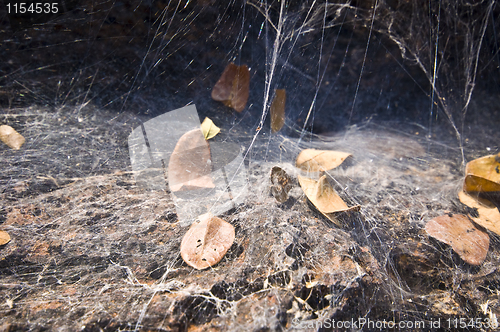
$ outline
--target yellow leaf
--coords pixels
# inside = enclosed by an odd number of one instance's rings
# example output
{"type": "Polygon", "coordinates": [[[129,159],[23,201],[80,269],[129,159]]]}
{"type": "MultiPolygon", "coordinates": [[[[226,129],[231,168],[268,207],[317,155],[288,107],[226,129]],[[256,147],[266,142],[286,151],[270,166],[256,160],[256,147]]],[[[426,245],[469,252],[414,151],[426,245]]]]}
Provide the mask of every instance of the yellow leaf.
{"type": "Polygon", "coordinates": [[[285,89],[277,89],[275,92],[275,96],[272,102],[270,109],[271,121],[271,125],[272,133],[278,132],[283,126],[285,122],[285,113],[286,93],[285,89]]]}
{"type": "Polygon", "coordinates": [[[11,127],[7,125],[1,125],[0,128],[0,140],[3,142],[11,148],[17,150],[19,150],[21,147],[25,142],[25,138],[14,129],[11,127]]]}
{"type": "Polygon", "coordinates": [[[491,231],[499,235],[500,235],[500,214],[496,206],[495,206],[489,201],[484,199],[472,197],[465,193],[466,192],[461,191],[458,195],[461,202],[471,208],[477,209],[477,215],[470,215],[473,221],[491,231]]]}
{"type": "Polygon", "coordinates": [[[345,152],[325,150],[305,149],[298,156],[296,160],[296,167],[308,172],[327,171],[337,167],[343,163],[345,159],[352,155],[345,152]]]}
{"type": "Polygon", "coordinates": [[[500,154],[496,155],[491,155],[473,160],[466,165],[466,177],[464,183],[464,191],[469,192],[500,192],[500,154]]]}
{"type": "Polygon", "coordinates": [[[4,231],[0,231],[0,245],[4,245],[8,243],[11,239],[8,233],[4,231]]]}
{"type": "Polygon", "coordinates": [[[334,214],[341,212],[358,211],[361,206],[348,207],[346,203],[342,200],[335,190],[328,181],[326,175],[323,175],[318,181],[298,175],[299,184],[310,201],[323,215],[338,225],[337,221],[334,214]]]}
{"type": "Polygon", "coordinates": [[[202,131],[206,141],[214,137],[220,132],[220,128],[216,126],[210,118],[206,117],[202,123],[201,126],[202,131]]]}
{"type": "Polygon", "coordinates": [[[464,183],[464,191],[471,193],[483,193],[500,192],[500,184],[489,180],[483,177],[477,176],[472,174],[468,174],[465,178],[464,183]]]}
{"type": "Polygon", "coordinates": [[[185,235],[182,240],[180,249],[183,260],[189,265],[200,270],[207,268],[216,264],[221,260],[233,243],[235,236],[235,230],[232,225],[219,218],[207,213],[199,217],[191,226],[185,235]]]}
{"type": "Polygon", "coordinates": [[[455,252],[466,262],[473,265],[480,265],[486,257],[489,246],[489,237],[487,233],[480,230],[474,226],[467,216],[463,215],[442,215],[431,220],[426,224],[425,229],[428,234],[440,241],[450,245],[455,252]]]}

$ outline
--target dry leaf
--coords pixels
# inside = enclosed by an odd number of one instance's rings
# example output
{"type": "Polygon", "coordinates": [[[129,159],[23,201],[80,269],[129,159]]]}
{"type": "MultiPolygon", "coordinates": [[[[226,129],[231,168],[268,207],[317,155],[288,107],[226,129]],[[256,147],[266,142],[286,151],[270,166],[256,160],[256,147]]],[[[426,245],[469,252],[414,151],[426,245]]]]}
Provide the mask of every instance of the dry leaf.
{"type": "Polygon", "coordinates": [[[465,173],[466,175],[464,182],[464,191],[470,193],[474,196],[476,196],[480,193],[500,193],[500,154],[494,155],[487,156],[473,160],[467,164],[465,173]]]}
{"type": "Polygon", "coordinates": [[[191,226],[185,235],[182,240],[180,249],[183,260],[189,265],[199,270],[207,268],[214,265],[220,261],[232,245],[235,237],[235,230],[232,225],[219,218],[207,213],[199,217],[191,226]]]}
{"type": "Polygon", "coordinates": [[[327,179],[325,175],[321,177],[318,181],[305,177],[299,176],[299,182],[304,192],[309,199],[321,212],[328,213],[336,212],[345,210],[349,209],[347,205],[338,195],[335,190],[330,184],[327,179]]]}
{"type": "Polygon", "coordinates": [[[249,89],[250,75],[248,67],[246,65],[238,66],[231,62],[225,69],[221,76],[213,88],[212,93],[212,99],[218,101],[222,101],[225,105],[234,109],[238,112],[242,112],[246,105],[249,95],[249,89]]]}
{"type": "Polygon", "coordinates": [[[211,164],[209,144],[205,139],[201,130],[198,128],[188,132],[181,137],[177,143],[169,160],[168,173],[169,186],[172,192],[180,191],[193,190],[205,188],[214,188],[215,186],[210,175],[211,173],[211,164]]]}
{"type": "Polygon", "coordinates": [[[275,96],[273,100],[270,108],[271,120],[271,125],[272,133],[278,132],[283,126],[285,122],[285,113],[286,93],[285,89],[277,89],[275,92],[275,96]]]}
{"type": "Polygon", "coordinates": [[[472,208],[477,209],[477,215],[471,215],[471,218],[478,224],[500,235],[500,214],[498,208],[500,204],[500,154],[487,156],[473,160],[466,165],[466,176],[464,180],[463,191],[459,193],[459,198],[462,203],[472,208]]]}
{"type": "Polygon", "coordinates": [[[477,209],[477,214],[471,215],[470,216],[474,222],[499,235],[500,235],[500,214],[498,208],[489,201],[485,199],[471,197],[465,192],[461,191],[458,195],[461,202],[471,208],[477,209]]]}
{"type": "Polygon", "coordinates": [[[206,117],[202,123],[201,126],[202,131],[206,141],[214,137],[220,132],[220,128],[216,126],[210,118],[206,117]]]}
{"type": "Polygon", "coordinates": [[[464,185],[464,191],[471,193],[495,193],[500,192],[500,184],[489,180],[483,177],[478,176],[470,174],[465,176],[464,185]]]}
{"type": "Polygon", "coordinates": [[[344,212],[355,211],[359,210],[360,206],[348,207],[346,203],[342,200],[335,190],[328,181],[326,175],[323,175],[318,181],[298,175],[298,179],[301,187],[308,198],[319,211],[329,219],[337,224],[338,224],[334,215],[335,213],[344,212]]]}
{"type": "Polygon", "coordinates": [[[292,187],[291,179],[289,176],[282,168],[276,166],[272,168],[271,175],[271,181],[273,185],[271,188],[271,192],[275,198],[280,204],[288,200],[288,193],[292,187]]]}
{"type": "Polygon", "coordinates": [[[4,245],[8,243],[11,239],[8,233],[0,230],[0,245],[4,245]]]}
{"type": "Polygon", "coordinates": [[[298,156],[296,160],[296,167],[308,172],[327,171],[337,167],[344,162],[345,159],[352,155],[345,152],[324,150],[308,149],[304,149],[298,156]]]}
{"type": "Polygon", "coordinates": [[[21,147],[25,142],[25,138],[11,127],[7,125],[1,125],[0,128],[0,140],[10,147],[11,148],[17,150],[19,150],[21,147]]]}
{"type": "Polygon", "coordinates": [[[486,257],[489,246],[489,237],[487,233],[476,228],[466,215],[443,215],[430,220],[425,227],[426,232],[431,236],[451,246],[454,251],[466,262],[473,265],[480,265],[486,257]]]}

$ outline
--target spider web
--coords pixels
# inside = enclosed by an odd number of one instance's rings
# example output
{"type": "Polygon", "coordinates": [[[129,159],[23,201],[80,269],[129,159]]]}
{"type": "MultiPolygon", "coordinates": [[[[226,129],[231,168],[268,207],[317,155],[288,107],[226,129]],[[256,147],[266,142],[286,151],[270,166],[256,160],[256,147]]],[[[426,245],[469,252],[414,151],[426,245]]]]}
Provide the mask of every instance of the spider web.
{"type": "MultiPolygon", "coordinates": [[[[213,1],[61,2],[58,15],[41,16],[8,14],[6,0],[0,13],[2,44],[0,119],[26,137],[26,143],[18,152],[2,146],[0,229],[8,232],[13,240],[0,249],[0,323],[10,330],[167,331],[195,328],[218,330],[329,330],[334,321],[394,322],[399,327],[427,330],[437,321],[443,330],[457,330],[456,319],[467,319],[466,330],[480,330],[470,319],[497,324],[500,275],[497,268],[499,240],[492,232],[487,260],[479,267],[467,265],[448,247],[429,237],[423,229],[428,220],[447,213],[468,213],[458,199],[465,161],[498,151],[499,8],[497,1],[418,2],[385,0],[365,1],[213,1]],[[236,241],[221,262],[206,270],[197,271],[183,262],[178,249],[188,226],[182,219],[179,202],[167,187],[152,191],[138,183],[129,151],[131,132],[170,112],[195,105],[200,121],[209,116],[222,131],[213,141],[238,146],[246,179],[244,198],[216,214],[236,228],[236,241]],[[359,214],[340,217],[340,227],[328,221],[309,203],[297,181],[296,155],[304,148],[346,151],[353,155],[352,162],[326,174],[348,206],[361,205],[359,214]],[[239,113],[210,98],[212,88],[229,62],[250,67],[250,96],[245,110],[239,113]],[[275,89],[287,90],[285,126],[277,133],[271,133],[269,111],[275,89]],[[293,179],[288,200],[280,204],[271,194],[270,171],[277,165],[293,179]]],[[[379,325],[359,325],[351,330],[377,330],[379,325]]],[[[189,206],[182,213],[198,213],[198,207],[189,206]]],[[[225,176],[230,187],[238,179],[225,176]]]]}

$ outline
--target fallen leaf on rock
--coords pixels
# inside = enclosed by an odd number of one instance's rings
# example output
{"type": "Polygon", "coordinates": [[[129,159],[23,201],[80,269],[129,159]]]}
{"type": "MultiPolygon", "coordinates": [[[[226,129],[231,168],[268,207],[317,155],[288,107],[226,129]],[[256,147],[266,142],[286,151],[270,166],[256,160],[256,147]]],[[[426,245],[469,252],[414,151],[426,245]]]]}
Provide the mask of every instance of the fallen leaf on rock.
{"type": "Polygon", "coordinates": [[[480,265],[486,257],[489,246],[489,237],[487,233],[475,227],[466,215],[445,215],[437,217],[427,222],[425,229],[428,234],[440,241],[450,245],[455,252],[466,262],[473,265],[480,265]]]}
{"type": "Polygon", "coordinates": [[[8,243],[11,239],[8,233],[4,231],[0,231],[0,245],[4,245],[8,243]]]}
{"type": "Polygon", "coordinates": [[[328,181],[326,175],[324,175],[317,181],[306,177],[298,176],[299,183],[304,192],[313,205],[326,217],[338,225],[335,214],[341,212],[357,211],[360,207],[359,205],[351,207],[348,207],[346,203],[342,200],[335,190],[328,181]]]}
{"type": "Polygon", "coordinates": [[[486,178],[478,176],[471,174],[467,174],[464,181],[464,191],[471,193],[489,193],[500,192],[500,184],[492,181],[486,178]]]}
{"type": "Polygon", "coordinates": [[[229,63],[226,67],[221,76],[213,88],[211,96],[213,100],[222,101],[225,105],[234,109],[238,112],[242,112],[246,105],[249,95],[249,89],[250,75],[248,67],[246,65],[238,66],[233,63],[229,63]]]}
{"type": "Polygon", "coordinates": [[[206,117],[202,123],[201,126],[202,131],[206,141],[214,137],[220,132],[220,128],[216,126],[210,118],[206,117]]]}
{"type": "Polygon", "coordinates": [[[275,92],[275,96],[273,100],[270,108],[271,120],[271,125],[272,133],[278,132],[283,126],[285,122],[285,113],[286,93],[286,89],[277,89],[275,92]]]}
{"type": "Polygon", "coordinates": [[[469,195],[478,199],[486,199],[490,201],[498,207],[500,207],[500,154],[496,155],[491,155],[476,159],[469,162],[466,167],[463,189],[469,195]]]}
{"type": "Polygon", "coordinates": [[[496,206],[489,201],[485,199],[477,198],[469,196],[466,192],[461,191],[458,195],[461,202],[469,207],[477,210],[477,214],[470,214],[471,219],[478,224],[495,233],[500,235],[500,213],[496,206]]]}
{"type": "Polygon", "coordinates": [[[464,191],[471,192],[500,191],[500,153],[497,155],[491,155],[483,157],[470,161],[466,166],[466,179],[464,185],[464,191]],[[468,180],[467,177],[471,177],[468,180]]]}
{"type": "Polygon", "coordinates": [[[3,142],[11,148],[17,150],[19,150],[21,147],[25,142],[25,138],[14,129],[11,127],[7,125],[1,125],[0,128],[0,140],[3,142]]]}
{"type": "Polygon", "coordinates": [[[168,175],[169,186],[172,192],[180,191],[193,190],[205,188],[214,188],[215,186],[210,175],[211,173],[211,164],[209,144],[205,139],[201,130],[197,128],[186,133],[179,139],[169,160],[168,175]]]}
{"type": "Polygon", "coordinates": [[[347,205],[338,195],[334,189],[327,180],[326,175],[322,176],[318,181],[305,177],[299,176],[299,182],[304,192],[309,199],[321,212],[328,213],[336,212],[345,210],[349,209],[347,205]]]}
{"type": "Polygon", "coordinates": [[[219,218],[208,213],[200,216],[192,225],[184,236],[182,240],[180,249],[183,260],[189,265],[200,270],[207,268],[216,264],[221,260],[233,243],[235,236],[235,230],[232,225],[219,218]]]}
{"type": "Polygon", "coordinates": [[[282,203],[288,200],[288,193],[292,187],[291,179],[287,173],[280,167],[274,166],[271,172],[271,180],[272,184],[271,191],[272,194],[279,203],[282,203]]]}
{"type": "Polygon", "coordinates": [[[308,172],[327,171],[337,167],[343,163],[351,154],[345,152],[325,150],[305,149],[298,156],[296,160],[296,167],[308,172]]]}

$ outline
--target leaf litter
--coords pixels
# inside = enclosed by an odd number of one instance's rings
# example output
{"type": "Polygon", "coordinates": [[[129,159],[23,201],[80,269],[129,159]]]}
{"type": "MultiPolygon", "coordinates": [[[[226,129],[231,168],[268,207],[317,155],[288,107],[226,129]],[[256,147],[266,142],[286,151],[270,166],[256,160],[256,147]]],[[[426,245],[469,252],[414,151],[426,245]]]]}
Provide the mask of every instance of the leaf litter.
{"type": "Polygon", "coordinates": [[[221,76],[213,88],[211,96],[214,101],[221,101],[225,105],[232,108],[240,113],[245,109],[249,96],[250,73],[247,65],[238,66],[233,63],[229,63],[226,67],[221,76]]]}
{"type": "Polygon", "coordinates": [[[210,118],[206,117],[202,123],[201,126],[202,131],[206,141],[214,137],[219,133],[220,133],[220,128],[216,126],[210,118]]]}
{"type": "Polygon", "coordinates": [[[173,192],[215,187],[211,177],[211,163],[210,148],[200,128],[196,128],[183,135],[178,141],[170,158],[168,168],[168,175],[169,187],[173,192]]]}
{"type": "Polygon", "coordinates": [[[465,172],[466,174],[463,185],[463,190],[459,192],[458,197],[461,202],[470,208],[475,209],[475,212],[469,216],[478,224],[495,233],[500,235],[500,214],[498,209],[499,205],[500,185],[500,154],[478,158],[467,163],[465,172]]]}
{"type": "Polygon", "coordinates": [[[280,131],[283,126],[285,122],[285,115],[286,93],[286,89],[277,89],[275,92],[275,96],[271,104],[270,110],[271,118],[271,127],[272,133],[276,133],[280,131]]]}
{"type": "Polygon", "coordinates": [[[296,160],[296,166],[302,170],[308,172],[315,172],[332,170],[342,164],[351,154],[349,153],[338,151],[321,150],[311,149],[304,149],[298,156],[296,160]]]}
{"type": "Polygon", "coordinates": [[[455,252],[466,262],[473,265],[478,265],[482,264],[486,257],[489,246],[489,237],[487,233],[479,229],[471,222],[467,216],[459,214],[443,215],[432,219],[425,225],[425,229],[428,234],[440,241],[450,245],[455,252]]]}
{"type": "Polygon", "coordinates": [[[0,140],[12,149],[17,150],[19,150],[24,143],[25,143],[25,138],[20,134],[13,128],[11,126],[5,125],[1,125],[0,128],[0,140]]]}
{"type": "Polygon", "coordinates": [[[491,191],[500,191],[500,152],[499,154],[486,156],[470,161],[466,166],[466,176],[463,190],[472,192],[491,191]],[[470,176],[474,177],[478,181],[477,179],[486,180],[484,183],[471,181],[470,176]]]}
{"type": "Polygon", "coordinates": [[[10,242],[11,239],[8,233],[0,230],[0,245],[4,245],[10,242]]]}
{"type": "Polygon", "coordinates": [[[488,200],[479,198],[475,198],[471,196],[464,192],[459,192],[458,196],[461,202],[470,208],[474,209],[475,213],[469,214],[470,217],[473,221],[500,236],[500,214],[496,206],[492,205],[488,200]]]}
{"type": "Polygon", "coordinates": [[[289,175],[281,168],[277,166],[274,166],[271,171],[271,182],[272,184],[271,189],[271,193],[279,203],[283,203],[288,200],[288,193],[292,187],[292,181],[289,175]]]}
{"type": "Polygon", "coordinates": [[[329,182],[326,175],[323,175],[318,181],[298,175],[299,184],[307,197],[316,208],[327,218],[336,224],[339,225],[336,215],[337,213],[344,212],[358,211],[361,207],[359,205],[348,207],[329,182]]]}
{"type": "Polygon", "coordinates": [[[182,239],[180,250],[181,256],[186,263],[196,269],[201,270],[212,266],[218,263],[224,256],[233,243],[235,236],[235,230],[233,226],[225,221],[208,213],[203,215],[199,216],[198,220],[193,223],[182,239]]]}

